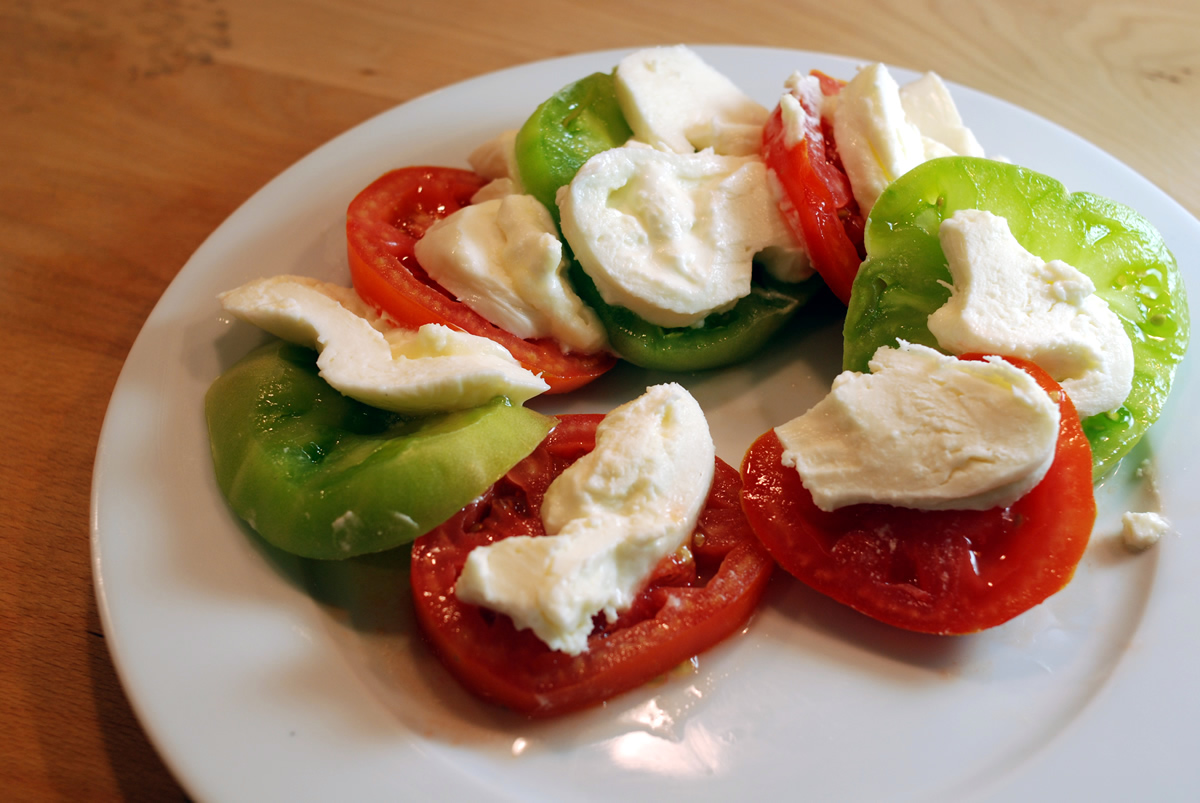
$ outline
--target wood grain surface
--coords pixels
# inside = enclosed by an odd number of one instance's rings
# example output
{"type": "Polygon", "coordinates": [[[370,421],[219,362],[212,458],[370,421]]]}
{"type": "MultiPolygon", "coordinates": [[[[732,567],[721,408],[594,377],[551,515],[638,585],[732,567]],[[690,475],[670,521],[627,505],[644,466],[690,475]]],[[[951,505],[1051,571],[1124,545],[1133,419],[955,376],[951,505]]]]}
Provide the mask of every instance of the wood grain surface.
{"type": "Polygon", "coordinates": [[[94,454],[105,407],[127,352],[155,301],[202,240],[258,187],[324,141],[389,107],[449,83],[520,63],[581,51],[680,42],[764,45],[830,52],[930,71],[1018,104],[1084,136],[1136,169],[1195,214],[1200,214],[1200,8],[1196,0],[989,0],[844,0],[838,3],[778,0],[634,2],[328,0],[10,0],[0,5],[0,316],[6,337],[0,448],[0,796],[8,800],[174,800],[186,797],[143,733],[116,677],[99,623],[89,559],[89,494],[94,454]]]}

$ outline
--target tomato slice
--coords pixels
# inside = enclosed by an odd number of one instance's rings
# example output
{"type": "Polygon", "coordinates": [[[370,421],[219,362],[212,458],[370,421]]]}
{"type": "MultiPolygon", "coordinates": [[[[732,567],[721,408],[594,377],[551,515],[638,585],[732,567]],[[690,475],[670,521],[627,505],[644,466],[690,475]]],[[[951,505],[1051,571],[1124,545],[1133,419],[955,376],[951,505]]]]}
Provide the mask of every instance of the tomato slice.
{"type": "Polygon", "coordinates": [[[539,444],[556,421],[499,397],[476,408],[425,416],[408,416],[374,408],[339,393],[319,376],[314,350],[274,339],[249,354],[215,380],[205,395],[205,413],[216,481],[231,508],[272,545],[302,557],[326,560],[340,560],[403,546],[456,513],[465,504],[478,497],[539,444]]]}
{"type": "Polygon", "coordinates": [[[1090,450],[1073,406],[1054,381],[1029,362],[1012,359],[1059,399],[1061,420],[1055,460],[1042,482],[1010,507],[978,511],[920,511],[873,504],[852,505],[829,513],[817,508],[795,470],[782,466],[782,445],[773,430],[760,437],[747,452],[743,464],[743,507],[755,532],[784,569],[814,589],[873,618],[904,629],[935,634],[966,634],[999,625],[1045,600],[1068,584],[1087,544],[1095,517],[1090,450]]]}
{"type": "Polygon", "coordinates": [[[1186,352],[1190,335],[1189,305],[1180,267],[1160,234],[1143,216],[1118,203],[1083,191],[1070,192],[1058,179],[1015,165],[973,157],[943,157],[920,164],[890,184],[873,207],[867,237],[870,252],[859,271],[844,327],[843,368],[862,371],[878,348],[902,340],[938,348],[937,340],[928,329],[928,317],[950,298],[951,277],[938,235],[939,225],[962,209],[983,209],[1005,218],[1018,242],[1044,260],[1059,259],[1079,269],[1093,281],[1097,293],[1121,319],[1134,347],[1134,382],[1130,394],[1118,410],[1094,415],[1082,421],[1093,450],[1094,478],[1099,479],[1114,469],[1159,417],[1172,386],[1173,377],[1186,352]]]}
{"type": "MultiPolygon", "coordinates": [[[[777,106],[764,126],[762,154],[769,168],[776,176],[783,190],[780,209],[792,232],[804,243],[814,267],[835,295],[845,304],[849,302],[851,286],[864,255],[863,242],[864,220],[852,195],[849,180],[841,166],[830,127],[806,99],[796,94],[804,114],[804,137],[789,146],[782,116],[782,106],[777,106]]],[[[817,74],[824,95],[831,95],[840,90],[840,83],[822,74],[817,74]]]]}
{"type": "Polygon", "coordinates": [[[524,340],[494,325],[435,283],[418,263],[412,248],[432,223],[469,204],[471,196],[487,182],[470,171],[440,167],[410,167],[388,172],[359,193],[349,206],[347,214],[347,237],[351,276],[357,292],[368,303],[385,312],[400,325],[415,328],[428,323],[442,324],[496,341],[508,349],[520,363],[550,384],[550,393],[568,392],[588,383],[611,368],[617,359],[609,353],[586,354],[564,353],[558,341],[549,338],[524,340]]]}
{"type": "Polygon", "coordinates": [[[752,532],[738,503],[741,484],[738,472],[718,458],[713,485],[690,546],[690,559],[683,550],[661,562],[637,602],[613,624],[600,615],[585,652],[575,657],[551,650],[530,631],[517,631],[507,616],[458,601],[452,590],[471,549],[514,535],[544,535],[540,514],[542,498],[551,481],[569,465],[594,448],[599,415],[567,415],[531,455],[515,467],[485,495],[413,544],[411,581],[418,621],[443,664],[468,690],[480,697],[532,717],[557,715],[596,704],[641,685],[716,644],[744,625],[765,591],[774,563],[752,532]]]}

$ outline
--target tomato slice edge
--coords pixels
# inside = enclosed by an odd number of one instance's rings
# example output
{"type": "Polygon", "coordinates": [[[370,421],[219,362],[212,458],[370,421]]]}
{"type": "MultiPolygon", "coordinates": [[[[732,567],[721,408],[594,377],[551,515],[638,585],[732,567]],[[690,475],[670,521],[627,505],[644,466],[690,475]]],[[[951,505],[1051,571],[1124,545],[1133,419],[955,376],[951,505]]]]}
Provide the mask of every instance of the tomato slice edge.
{"type": "MultiPolygon", "coordinates": [[[[476,696],[530,717],[555,716],[595,705],[656,678],[735,633],[748,620],[764,594],[775,564],[751,531],[740,506],[740,476],[736,470],[718,459],[716,477],[697,530],[707,537],[692,542],[698,563],[713,563],[702,587],[657,586],[645,590],[642,597],[653,596],[654,615],[613,632],[593,631],[587,652],[575,657],[550,650],[528,631],[517,632],[508,618],[456,600],[451,590],[469,548],[455,543],[466,538],[460,530],[471,515],[468,509],[414,543],[412,566],[413,598],[422,632],[448,671],[476,696]]],[[[567,416],[547,439],[547,443],[593,429],[603,416],[567,416]]],[[[531,530],[540,533],[540,516],[531,511],[531,530]]],[[[538,450],[527,461],[545,460],[538,450]]]]}
{"type": "MultiPolygon", "coordinates": [[[[783,190],[780,209],[793,234],[803,242],[815,269],[843,304],[848,304],[852,284],[864,254],[862,242],[863,218],[848,189],[849,181],[840,166],[831,132],[825,131],[818,112],[800,103],[806,117],[806,137],[789,147],[782,117],[782,105],[777,105],[763,128],[762,156],[783,190]],[[846,202],[839,204],[838,197],[849,197],[846,202]]],[[[835,94],[841,87],[823,74],[817,74],[825,94],[835,94]]]]}
{"type": "Polygon", "coordinates": [[[589,355],[564,353],[559,343],[549,338],[524,340],[496,326],[441,288],[423,272],[413,253],[413,245],[433,221],[469,204],[471,196],[487,181],[473,172],[456,168],[413,166],[386,172],[357,194],[347,208],[346,235],[351,276],[355,289],[367,303],[385,313],[399,325],[415,328],[428,323],[437,323],[493,340],[506,348],[525,368],[539,375],[550,385],[549,393],[565,393],[585,385],[615,366],[617,357],[604,351],[589,355]]]}
{"type": "Polygon", "coordinates": [[[1071,401],[1046,374],[1028,362],[1012,359],[1013,363],[1032,374],[1046,391],[1058,394],[1061,417],[1055,460],[1043,481],[1013,505],[988,511],[908,511],[883,505],[855,505],[829,513],[818,510],[796,472],[781,465],[782,447],[773,429],[759,437],[743,459],[743,508],[758,537],[785,570],[819,592],[880,621],[908,630],[945,635],[970,633],[996,626],[1037,605],[1068,584],[1088,542],[1095,517],[1090,450],[1071,401]],[[928,555],[930,565],[951,573],[940,590],[927,567],[897,565],[908,559],[903,541],[899,554],[888,533],[904,524],[911,529],[929,532],[928,555]],[[961,530],[934,529],[971,527],[995,540],[976,551],[961,530]],[[925,586],[913,581],[908,572],[924,578],[925,586]]]}

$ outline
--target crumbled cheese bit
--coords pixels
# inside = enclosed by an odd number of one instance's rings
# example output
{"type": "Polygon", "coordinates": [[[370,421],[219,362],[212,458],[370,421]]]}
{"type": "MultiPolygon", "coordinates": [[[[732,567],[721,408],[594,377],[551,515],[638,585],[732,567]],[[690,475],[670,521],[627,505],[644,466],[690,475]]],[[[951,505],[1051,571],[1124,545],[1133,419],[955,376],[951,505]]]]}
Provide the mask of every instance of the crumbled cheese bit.
{"type": "Polygon", "coordinates": [[[1172,531],[1172,526],[1166,518],[1156,512],[1127,512],[1122,515],[1122,539],[1125,546],[1132,551],[1139,552],[1148,549],[1158,543],[1162,537],[1172,531]]]}

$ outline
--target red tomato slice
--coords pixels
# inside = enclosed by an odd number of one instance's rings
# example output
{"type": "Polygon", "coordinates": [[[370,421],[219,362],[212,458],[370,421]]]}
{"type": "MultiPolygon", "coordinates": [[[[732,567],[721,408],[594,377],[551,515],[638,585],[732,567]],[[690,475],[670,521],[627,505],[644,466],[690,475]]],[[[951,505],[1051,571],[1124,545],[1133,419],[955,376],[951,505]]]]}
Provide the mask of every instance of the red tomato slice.
{"type": "Polygon", "coordinates": [[[817,508],[795,470],[781,465],[782,445],[773,430],[758,438],[743,461],[743,507],[755,532],[784,569],[814,589],[875,619],[909,630],[937,634],[966,634],[999,625],[1045,600],[1068,583],[1086,547],[1095,517],[1090,450],[1072,403],[1051,378],[1031,364],[1014,358],[1012,362],[1033,375],[1043,387],[1060,398],[1061,420],[1055,460],[1042,482],[1010,507],[979,511],[920,511],[873,504],[853,505],[828,513],[817,508]]]}
{"type": "Polygon", "coordinates": [[[550,393],[567,392],[588,383],[611,368],[617,359],[606,352],[592,355],[564,353],[558,341],[551,339],[523,340],[492,324],[435,283],[418,263],[412,248],[433,222],[469,204],[471,196],[487,181],[470,171],[440,167],[410,167],[389,172],[361,191],[349,206],[347,216],[347,239],[352,282],[361,297],[403,326],[415,328],[428,323],[439,323],[501,343],[524,367],[541,376],[550,386],[550,393]]]}
{"type": "Polygon", "coordinates": [[[567,415],[536,450],[476,502],[413,544],[411,581],[418,621],[445,667],[473,694],[531,717],[551,716],[594,705],[650,681],[721,641],[744,625],[765,591],[774,563],[748,526],[739,504],[740,480],[738,472],[718,458],[714,482],[687,555],[679,553],[661,562],[638,601],[613,624],[600,615],[585,652],[576,657],[551,650],[530,631],[517,631],[507,616],[458,601],[452,590],[471,549],[513,535],[545,535],[540,516],[541,502],[548,484],[570,464],[594,448],[594,434],[600,415],[567,415]]]}
{"type": "MultiPolygon", "coordinates": [[[[762,154],[769,168],[777,176],[784,193],[779,206],[794,235],[804,243],[814,267],[835,295],[844,303],[848,303],[852,283],[864,256],[863,239],[864,220],[852,195],[849,180],[842,168],[833,139],[831,127],[805,99],[796,95],[805,114],[803,138],[791,145],[787,141],[781,106],[777,106],[764,127],[762,154]]],[[[824,95],[836,94],[842,85],[824,74],[816,73],[824,95]]]]}

